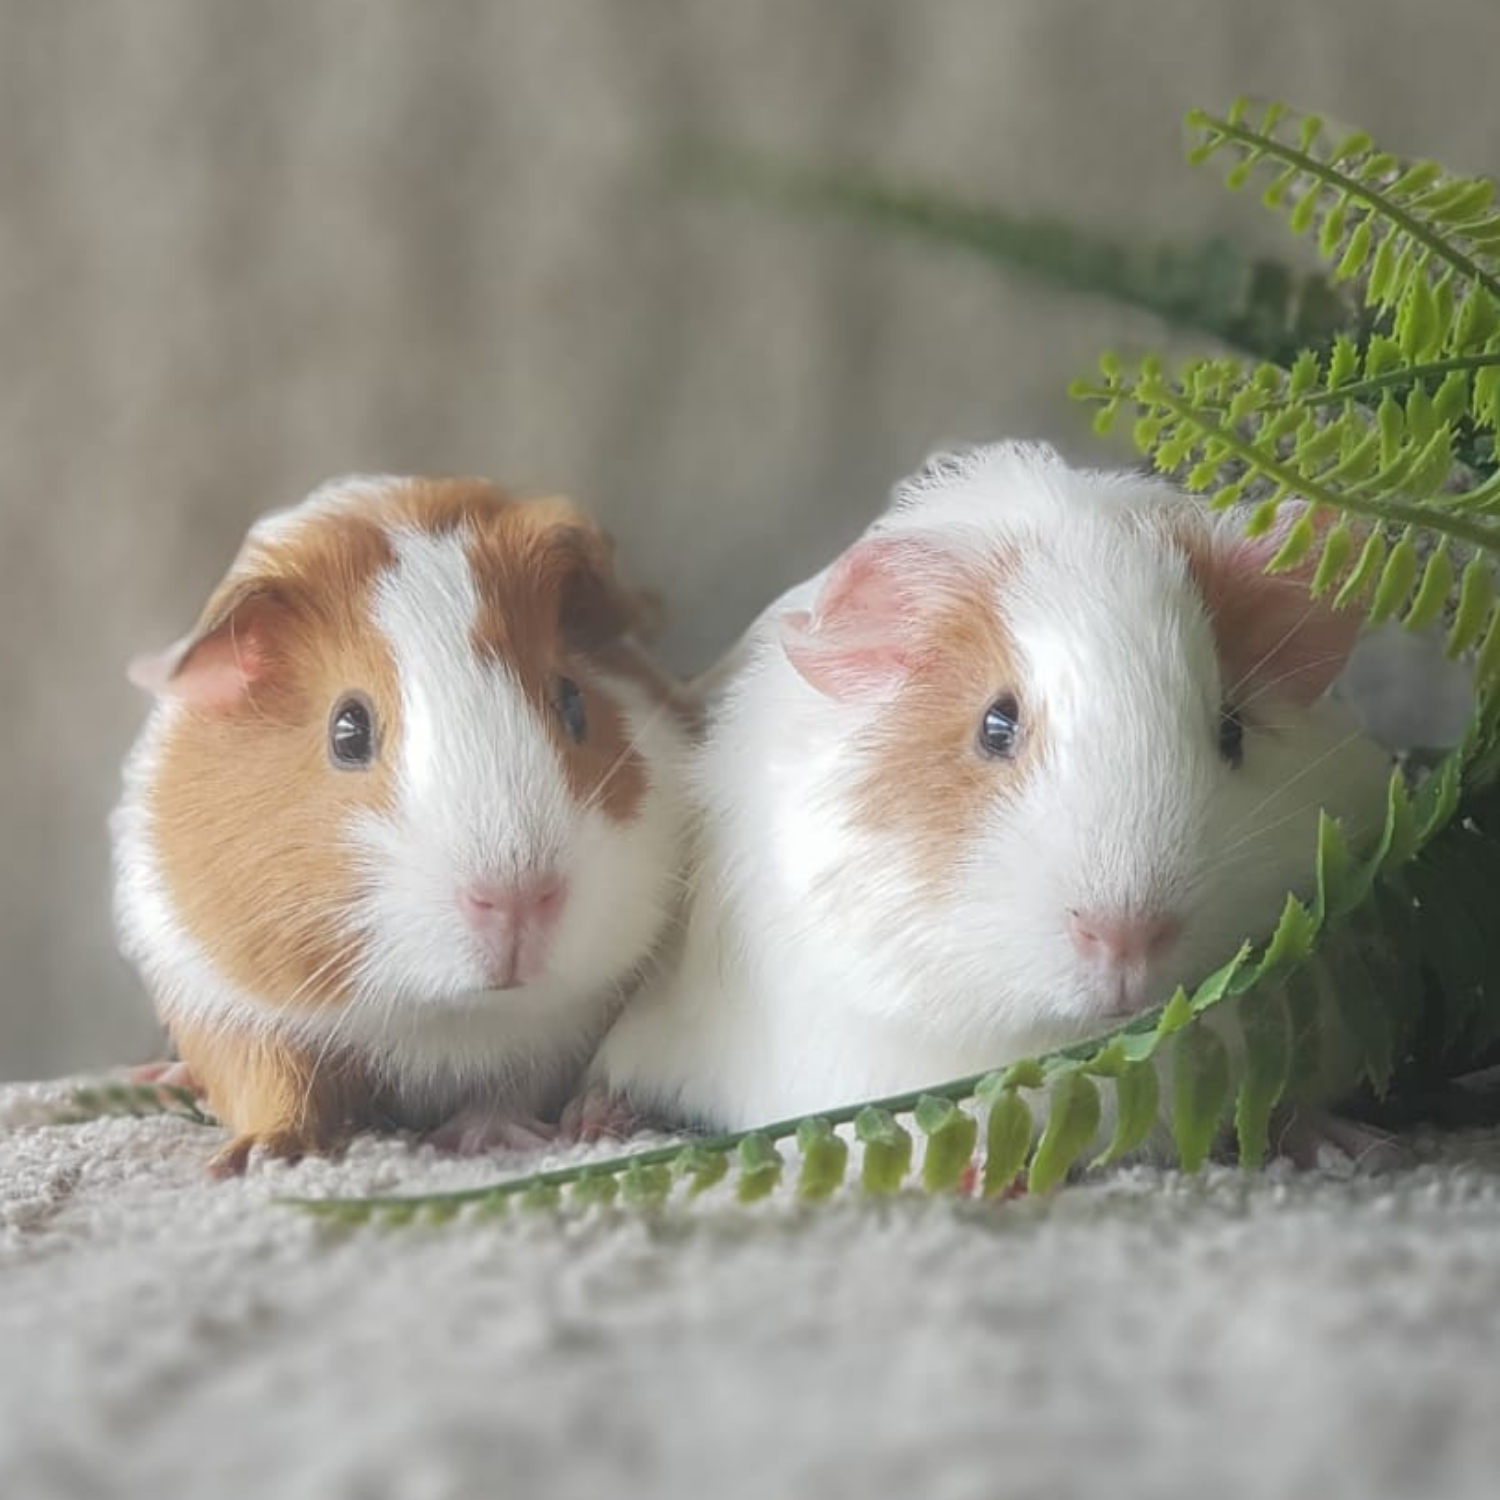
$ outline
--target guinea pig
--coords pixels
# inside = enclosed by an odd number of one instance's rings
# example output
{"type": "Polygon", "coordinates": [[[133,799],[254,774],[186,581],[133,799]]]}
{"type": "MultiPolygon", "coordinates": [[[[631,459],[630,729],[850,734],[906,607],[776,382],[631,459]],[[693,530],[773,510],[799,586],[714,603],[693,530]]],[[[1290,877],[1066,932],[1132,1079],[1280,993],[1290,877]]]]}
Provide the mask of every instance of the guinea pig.
{"type": "Polygon", "coordinates": [[[1356,842],[1381,827],[1391,764],[1326,692],[1355,642],[1359,619],[1310,600],[1306,578],[1264,573],[1275,540],[1253,541],[1158,478],[1071,468],[1045,445],[999,444],[949,456],[898,488],[891,509],[830,567],[771,606],[732,655],[708,734],[689,771],[699,820],[681,962],[641,992],[610,1031],[568,1118],[579,1134],[598,1134],[635,1112],[735,1130],[969,1075],[1110,1030],[1220,965],[1245,938],[1274,928],[1289,891],[1309,895],[1320,807],[1356,842]]]}
{"type": "Polygon", "coordinates": [[[632,636],[642,604],[615,576],[608,537],[565,499],[513,500],[482,480],[351,476],[259,521],[188,635],[129,671],[157,700],[125,766],[123,796],[112,818],[117,924],[123,951],[140,969],[183,1064],[231,1135],[214,1162],[219,1173],[243,1171],[253,1148],[284,1159],[326,1149],[367,1125],[412,1128],[460,1151],[536,1141],[539,1116],[560,1107],[614,1012],[654,953],[678,897],[687,806],[680,775],[694,719],[689,696],[655,667],[632,636]]]}

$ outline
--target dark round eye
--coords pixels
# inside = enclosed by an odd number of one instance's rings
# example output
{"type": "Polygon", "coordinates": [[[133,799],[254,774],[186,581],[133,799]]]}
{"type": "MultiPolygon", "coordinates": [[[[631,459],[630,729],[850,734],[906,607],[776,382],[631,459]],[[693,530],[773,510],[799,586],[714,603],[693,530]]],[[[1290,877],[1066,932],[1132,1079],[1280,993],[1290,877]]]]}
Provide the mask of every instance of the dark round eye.
{"type": "Polygon", "coordinates": [[[1218,749],[1223,760],[1232,768],[1238,768],[1242,765],[1244,753],[1244,725],[1238,711],[1226,704],[1221,711],[1218,734],[1218,749]]]}
{"type": "Polygon", "coordinates": [[[352,694],[341,698],[335,706],[329,721],[328,742],[329,757],[335,766],[342,769],[361,769],[369,766],[375,758],[376,742],[373,708],[362,696],[352,694]]]}
{"type": "Polygon", "coordinates": [[[560,720],[566,732],[573,741],[581,743],[587,734],[587,724],[585,706],[582,693],[578,685],[570,679],[558,678],[555,706],[560,720]]]}
{"type": "Polygon", "coordinates": [[[979,729],[979,746],[985,754],[996,757],[1009,758],[1016,753],[1020,740],[1020,708],[1014,696],[1006,695],[994,701],[985,711],[979,729]]]}

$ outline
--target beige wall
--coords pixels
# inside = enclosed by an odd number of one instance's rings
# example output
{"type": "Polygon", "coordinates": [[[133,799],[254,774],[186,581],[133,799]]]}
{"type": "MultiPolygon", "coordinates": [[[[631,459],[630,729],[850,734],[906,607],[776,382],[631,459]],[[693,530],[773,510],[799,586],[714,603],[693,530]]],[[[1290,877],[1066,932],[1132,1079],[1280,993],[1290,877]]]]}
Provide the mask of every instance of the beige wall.
{"type": "Polygon", "coordinates": [[[813,567],[879,505],[885,486],[934,444],[952,437],[1033,433],[1084,442],[1082,421],[1059,394],[1104,343],[1158,339],[1152,320],[1042,294],[965,258],[670,188],[658,170],[664,141],[697,133],[940,179],[1029,208],[1162,235],[1233,222],[1212,177],[1181,167],[1177,121],[1184,108],[1246,91],[1291,96],[1474,170],[1500,162],[1493,82],[1500,22],[1493,0],[802,0],[500,0],[419,4],[394,0],[0,0],[0,682],[7,711],[0,755],[0,1077],[41,1074],[147,1052],[155,1043],[146,1003],[111,948],[104,825],[121,757],[144,707],[121,677],[123,659],[183,627],[254,513],[346,468],[477,472],[573,491],[607,516],[634,571],[666,592],[676,615],[669,648],[682,664],[703,662],[776,586],[813,567]]]}

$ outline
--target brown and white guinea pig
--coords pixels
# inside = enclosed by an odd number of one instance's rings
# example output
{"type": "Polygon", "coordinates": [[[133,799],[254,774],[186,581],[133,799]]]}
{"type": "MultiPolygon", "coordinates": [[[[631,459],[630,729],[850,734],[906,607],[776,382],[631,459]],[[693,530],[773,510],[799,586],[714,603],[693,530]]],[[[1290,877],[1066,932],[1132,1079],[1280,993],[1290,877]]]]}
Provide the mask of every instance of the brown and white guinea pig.
{"type": "Polygon", "coordinates": [[[701,820],[682,964],[638,994],[607,1037],[570,1121],[586,1135],[627,1108],[738,1129],[962,1076],[1108,1030],[1222,963],[1244,937],[1272,929],[1290,892],[1309,893],[1319,807],[1338,817],[1355,840],[1381,826],[1390,762],[1325,693],[1352,648],[1358,621],[1310,601],[1305,579],[1263,573],[1273,542],[1252,542],[1156,478],[1073,469],[1043,445],[1000,444],[942,458],[898,489],[892,509],[831,566],[769,608],[736,654],[691,777],[701,820]]]}
{"type": "Polygon", "coordinates": [[[536,1115],[558,1105],[663,932],[679,888],[685,805],[678,778],[693,718],[686,697],[652,665],[631,636],[641,604],[614,576],[608,538],[565,499],[514,500],[480,481],[357,476],[332,482],[255,526],[189,635],[130,671],[158,700],[126,764],[123,798],[113,817],[117,921],[124,951],[140,969],[181,1058],[232,1135],[216,1166],[238,1172],[255,1146],[285,1158],[328,1147],[360,1125],[435,1129],[440,1143],[464,1149],[525,1141],[536,1115]]]}

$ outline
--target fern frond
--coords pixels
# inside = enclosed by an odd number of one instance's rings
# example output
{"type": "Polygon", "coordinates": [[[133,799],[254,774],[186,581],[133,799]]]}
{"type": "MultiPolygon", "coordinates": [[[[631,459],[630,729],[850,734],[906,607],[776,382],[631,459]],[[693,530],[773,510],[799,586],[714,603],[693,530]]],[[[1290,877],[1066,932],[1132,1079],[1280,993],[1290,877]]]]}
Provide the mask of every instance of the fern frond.
{"type": "Polygon", "coordinates": [[[154,1115],[172,1115],[203,1125],[213,1126],[218,1122],[201,1107],[200,1101],[189,1089],[168,1085],[112,1082],[76,1088],[70,1092],[68,1104],[57,1111],[57,1123],[76,1124],[99,1118],[118,1116],[144,1117],[154,1115]]]}
{"type": "MultiPolygon", "coordinates": [[[[1454,415],[1473,408],[1469,385],[1500,362],[1488,355],[1464,369],[1402,366],[1405,401],[1384,389],[1376,406],[1362,399],[1382,377],[1374,361],[1338,345],[1325,361],[1309,353],[1288,372],[1263,364],[1248,371],[1233,359],[1196,359],[1170,377],[1152,356],[1130,370],[1112,355],[1101,360],[1102,380],[1074,382],[1074,395],[1100,403],[1095,428],[1108,432],[1125,413],[1132,415],[1134,441],[1157,467],[1205,494],[1212,507],[1250,505],[1248,530],[1268,530],[1282,501],[1295,496],[1313,506],[1291,530],[1272,566],[1311,565],[1315,595],[1330,592],[1339,608],[1360,607],[1373,623],[1393,617],[1416,629],[1447,620],[1449,653],[1474,653],[1481,687],[1500,678],[1500,602],[1497,598],[1495,554],[1500,550],[1500,474],[1476,480],[1457,462],[1452,445],[1454,415]],[[1373,524],[1361,537],[1348,518],[1373,524]]],[[[1482,423],[1491,427],[1497,416],[1487,395],[1482,423]]]]}
{"type": "MultiPolygon", "coordinates": [[[[1100,403],[1095,430],[1110,431],[1124,407],[1132,410],[1134,443],[1164,472],[1180,474],[1190,488],[1208,493],[1210,505],[1224,507],[1254,496],[1257,480],[1278,500],[1292,494],[1368,520],[1394,526],[1425,526],[1455,542],[1489,548],[1500,542],[1500,503],[1493,480],[1467,488],[1451,488],[1457,475],[1448,426],[1419,381],[1404,406],[1389,397],[1374,411],[1351,399],[1338,412],[1326,409],[1327,386],[1312,394],[1297,386],[1297,377],[1265,363],[1247,370],[1235,360],[1203,359],[1187,362],[1176,376],[1167,376],[1158,357],[1147,356],[1132,370],[1110,354],[1100,361],[1102,381],[1078,381],[1071,388],[1075,397],[1100,403]]],[[[1258,524],[1265,530],[1272,518],[1267,511],[1258,524]]]]}
{"type": "MultiPolygon", "coordinates": [[[[1488,179],[1455,176],[1429,161],[1406,161],[1376,147],[1363,132],[1330,133],[1319,117],[1299,114],[1278,103],[1264,106],[1257,124],[1246,123],[1252,107],[1240,100],[1223,118],[1193,110],[1187,120],[1199,139],[1189,158],[1199,162],[1229,154],[1234,160],[1225,178],[1235,188],[1266,169],[1273,173],[1262,200],[1285,215],[1293,232],[1312,235],[1333,276],[1357,291],[1371,321],[1349,334],[1388,366],[1378,383],[1401,398],[1409,388],[1399,366],[1423,366],[1432,374],[1486,365],[1473,384],[1474,418],[1457,417],[1451,422],[1452,450],[1467,465],[1487,471],[1497,468],[1494,442],[1476,434],[1475,419],[1493,432],[1500,385],[1494,357],[1500,353],[1500,214],[1492,205],[1494,190],[1488,179]]],[[[1364,399],[1372,392],[1350,389],[1351,399],[1364,399]]]]}
{"type": "Polygon", "coordinates": [[[1489,180],[1452,175],[1432,161],[1407,162],[1377,147],[1363,131],[1330,133],[1321,116],[1298,113],[1277,102],[1262,106],[1257,123],[1246,123],[1254,107],[1241,99],[1221,118],[1198,109],[1188,113],[1187,124],[1201,135],[1189,158],[1202,163],[1223,153],[1234,157],[1225,182],[1238,189],[1264,168],[1274,174],[1261,195],[1267,206],[1284,213],[1294,234],[1314,234],[1320,256],[1333,263],[1335,277],[1357,283],[1368,305],[1391,315],[1397,344],[1410,361],[1440,359],[1458,343],[1472,348],[1478,339],[1491,346],[1500,326],[1493,314],[1500,301],[1500,213],[1493,208],[1494,186],[1489,180]]]}
{"type": "Polygon", "coordinates": [[[992,264],[1073,291],[1096,294],[1155,314],[1173,326],[1203,334],[1257,358],[1284,362],[1305,346],[1324,347],[1336,334],[1360,328],[1357,306],[1326,274],[1296,270],[1268,258],[1248,256],[1227,238],[1213,237],[1188,245],[1130,243],[1062,220],[1024,216],[947,191],[912,186],[852,170],[811,170],[753,152],[699,146],[681,158],[689,180],[715,190],[750,194],[880,227],[976,254],[992,264]]]}

